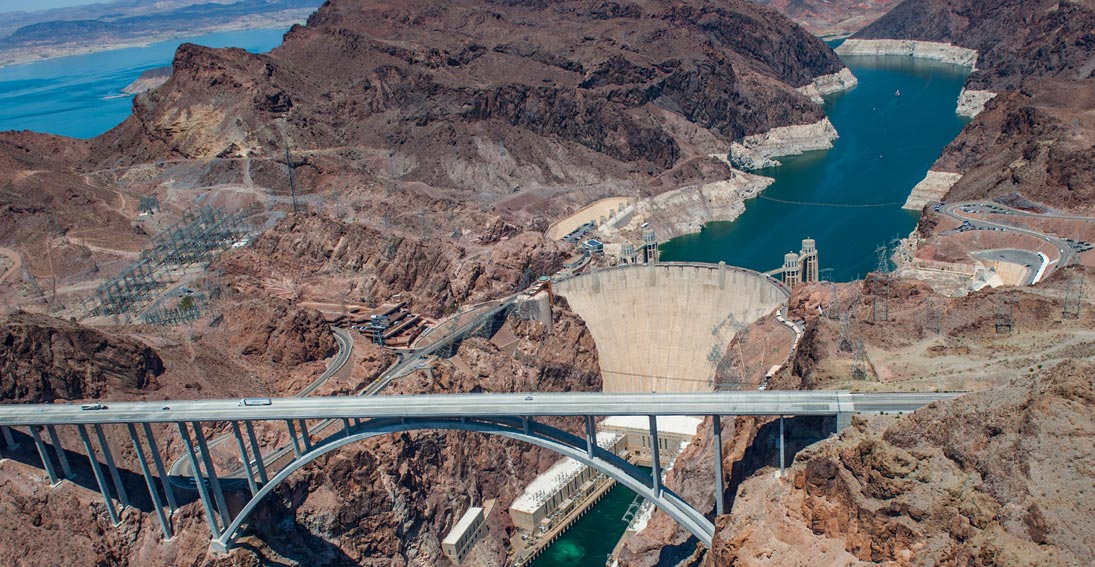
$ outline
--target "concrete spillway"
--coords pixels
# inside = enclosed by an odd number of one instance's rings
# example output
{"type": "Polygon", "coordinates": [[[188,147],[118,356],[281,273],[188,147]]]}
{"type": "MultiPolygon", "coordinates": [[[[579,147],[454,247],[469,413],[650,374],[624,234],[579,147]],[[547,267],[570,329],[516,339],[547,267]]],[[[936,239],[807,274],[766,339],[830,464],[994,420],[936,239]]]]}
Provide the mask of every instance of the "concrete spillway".
{"type": "Polygon", "coordinates": [[[788,292],[780,283],[759,273],[722,264],[667,263],[650,266],[625,266],[574,277],[555,284],[554,288],[586,323],[597,345],[605,392],[677,392],[710,391],[717,361],[710,354],[722,355],[734,333],[734,324],[747,325],[769,314],[787,302],[788,292]]]}

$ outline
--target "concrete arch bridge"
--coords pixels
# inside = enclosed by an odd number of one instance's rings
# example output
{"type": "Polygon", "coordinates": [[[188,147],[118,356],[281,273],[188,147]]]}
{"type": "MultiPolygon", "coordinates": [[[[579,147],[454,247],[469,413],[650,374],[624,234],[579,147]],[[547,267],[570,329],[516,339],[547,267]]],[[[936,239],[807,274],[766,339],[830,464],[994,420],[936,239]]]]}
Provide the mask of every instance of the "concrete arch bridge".
{"type": "Polygon", "coordinates": [[[838,428],[846,424],[853,413],[908,412],[934,401],[951,398],[959,394],[853,394],[838,391],[746,392],[663,394],[560,393],[546,394],[486,394],[180,401],[141,403],[14,405],[0,407],[0,426],[8,451],[16,450],[13,430],[32,439],[43,467],[53,485],[73,476],[69,455],[87,456],[108,514],[116,526],[120,522],[115,499],[124,507],[129,503],[104,427],[126,427],[165,539],[173,538],[172,514],[178,508],[175,485],[168,481],[161,453],[150,424],[174,424],[178,430],[206,516],[213,550],[228,550],[251,514],[275,487],[302,467],[349,444],[380,435],[416,430],[455,430],[497,435],[533,444],[577,460],[605,474],[653,502],[707,546],[715,533],[711,519],[662,485],[656,417],[676,415],[710,416],[714,417],[716,514],[723,512],[723,478],[719,416],[756,415],[785,416],[836,416],[838,428]],[[649,419],[653,450],[653,472],[648,475],[619,457],[597,446],[595,418],[613,415],[645,416],[649,419]],[[228,422],[236,443],[242,465],[238,471],[216,471],[202,425],[228,422]],[[254,433],[253,421],[283,422],[292,438],[291,458],[267,463],[254,433]],[[223,481],[230,479],[247,487],[251,499],[235,513],[226,506],[223,481]],[[584,436],[571,434],[536,421],[542,416],[575,416],[584,420],[584,436]],[[308,420],[336,420],[343,427],[318,440],[308,434],[308,420]],[[63,448],[59,428],[75,428],[82,443],[83,454],[63,448]],[[99,442],[98,452],[93,445],[89,427],[99,442]]]}

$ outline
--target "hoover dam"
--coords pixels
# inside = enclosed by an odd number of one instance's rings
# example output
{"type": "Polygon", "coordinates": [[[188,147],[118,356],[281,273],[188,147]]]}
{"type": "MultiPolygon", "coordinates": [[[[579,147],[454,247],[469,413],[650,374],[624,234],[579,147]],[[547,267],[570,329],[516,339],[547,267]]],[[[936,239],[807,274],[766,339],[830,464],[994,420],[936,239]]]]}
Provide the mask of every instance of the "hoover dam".
{"type": "Polygon", "coordinates": [[[680,392],[711,391],[717,362],[737,330],[770,314],[787,303],[789,292],[781,283],[760,273],[724,264],[676,263],[659,263],[648,265],[630,265],[584,274],[558,282],[553,288],[586,323],[596,343],[605,392],[680,392]]]}

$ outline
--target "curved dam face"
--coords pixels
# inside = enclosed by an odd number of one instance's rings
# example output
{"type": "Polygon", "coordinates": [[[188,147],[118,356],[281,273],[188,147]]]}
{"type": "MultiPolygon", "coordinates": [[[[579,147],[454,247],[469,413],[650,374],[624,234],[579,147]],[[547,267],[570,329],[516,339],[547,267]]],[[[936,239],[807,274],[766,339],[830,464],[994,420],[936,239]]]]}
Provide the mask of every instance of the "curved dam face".
{"type": "Polygon", "coordinates": [[[789,293],[781,284],[759,273],[723,264],[663,263],[650,266],[643,265],[627,266],[586,274],[556,283],[553,288],[585,322],[597,345],[605,392],[678,392],[711,391],[717,361],[733,337],[736,325],[747,325],[769,314],[787,303],[789,293]]]}

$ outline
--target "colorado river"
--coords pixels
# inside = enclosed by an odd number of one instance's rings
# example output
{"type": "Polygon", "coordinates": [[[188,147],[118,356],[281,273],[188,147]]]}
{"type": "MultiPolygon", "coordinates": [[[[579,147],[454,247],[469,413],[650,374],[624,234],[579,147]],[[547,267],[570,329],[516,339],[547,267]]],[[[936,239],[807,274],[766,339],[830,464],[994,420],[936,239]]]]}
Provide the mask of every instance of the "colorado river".
{"type": "Polygon", "coordinates": [[[756,172],[776,180],[759,198],[747,202],[745,211],[736,221],[707,223],[704,232],[678,237],[662,245],[662,260],[720,262],[763,271],[781,266],[784,253],[799,250],[802,238],[816,238],[821,268],[832,268],[835,281],[850,281],[876,268],[876,247],[911,233],[919,215],[900,208],[914,186],[966,122],[955,114],[957,99],[969,69],[959,66],[895,56],[856,56],[843,59],[859,80],[857,88],[828,97],[823,107],[840,136],[832,149],[779,159],[784,165],[756,172]]]}

